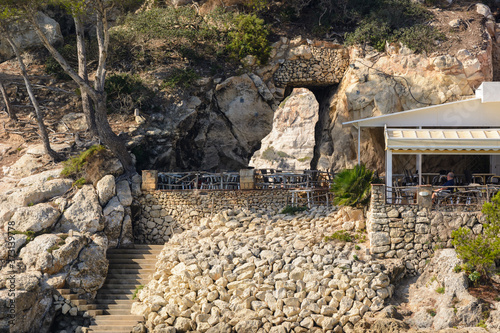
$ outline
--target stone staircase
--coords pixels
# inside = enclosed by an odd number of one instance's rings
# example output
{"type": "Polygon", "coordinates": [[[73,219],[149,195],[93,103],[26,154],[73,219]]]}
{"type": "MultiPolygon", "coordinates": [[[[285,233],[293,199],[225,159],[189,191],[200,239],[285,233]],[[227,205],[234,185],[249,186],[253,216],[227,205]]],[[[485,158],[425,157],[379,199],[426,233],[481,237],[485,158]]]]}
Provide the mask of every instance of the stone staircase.
{"type": "Polygon", "coordinates": [[[130,313],[131,306],[134,301],[132,298],[135,290],[141,285],[146,285],[149,281],[151,276],[154,271],[157,255],[162,251],[163,245],[142,245],[136,244],[134,248],[114,249],[107,250],[107,257],[109,261],[108,275],[102,288],[98,290],[97,295],[92,305],[86,305],[87,312],[94,318],[88,332],[99,333],[129,333],[138,322],[143,320],[143,316],[135,316],[130,313]]]}

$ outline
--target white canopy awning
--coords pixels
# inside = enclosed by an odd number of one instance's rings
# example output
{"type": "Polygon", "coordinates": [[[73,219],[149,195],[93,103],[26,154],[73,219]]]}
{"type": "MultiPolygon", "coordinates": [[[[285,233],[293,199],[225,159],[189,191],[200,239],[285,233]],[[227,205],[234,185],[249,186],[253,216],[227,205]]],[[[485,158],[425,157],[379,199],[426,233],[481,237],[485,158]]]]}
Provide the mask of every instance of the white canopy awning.
{"type": "Polygon", "coordinates": [[[480,153],[493,154],[500,153],[500,129],[402,129],[386,128],[385,133],[386,149],[391,151],[396,154],[447,154],[482,154],[480,153]]]}

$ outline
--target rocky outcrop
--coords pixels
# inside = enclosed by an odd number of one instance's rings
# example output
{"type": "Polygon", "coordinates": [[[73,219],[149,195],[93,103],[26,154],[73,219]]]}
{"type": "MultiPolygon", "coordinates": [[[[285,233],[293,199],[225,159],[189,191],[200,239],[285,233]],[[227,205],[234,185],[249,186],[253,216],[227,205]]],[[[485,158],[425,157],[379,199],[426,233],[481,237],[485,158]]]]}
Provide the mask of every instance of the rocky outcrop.
{"type": "Polygon", "coordinates": [[[296,88],[288,98],[284,100],[274,114],[272,130],[261,142],[261,148],[255,152],[249,164],[251,166],[260,169],[268,168],[272,169],[299,170],[310,169],[310,165],[314,155],[315,139],[315,127],[319,117],[319,105],[313,93],[307,89],[303,88],[296,88]]]}
{"type": "MultiPolygon", "coordinates": [[[[97,189],[92,185],[85,185],[79,190],[72,188],[73,180],[59,178],[60,168],[37,174],[33,174],[19,180],[12,178],[8,182],[18,185],[0,194],[0,229],[5,230],[0,235],[0,304],[3,314],[9,314],[9,305],[12,299],[11,289],[18,290],[15,295],[16,315],[13,323],[8,316],[0,316],[0,328],[17,332],[48,332],[55,315],[60,316],[63,312],[75,317],[78,312],[76,306],[58,297],[53,297],[54,289],[59,288],[69,289],[80,298],[91,299],[102,286],[106,278],[108,267],[106,252],[108,247],[127,246],[133,242],[131,213],[132,191],[136,194],[140,193],[140,176],[133,177],[132,188],[127,181],[117,182],[112,174],[97,180],[97,189]],[[13,275],[12,283],[7,279],[13,275]]],[[[17,163],[19,175],[27,175],[31,169],[30,164],[17,163]]],[[[38,148],[31,147],[26,151],[24,162],[38,155],[38,148]]],[[[117,168],[99,170],[99,173],[118,171],[117,168]]]]}
{"type": "MultiPolygon", "coordinates": [[[[42,46],[40,39],[32,27],[26,22],[21,22],[9,25],[9,29],[11,33],[14,43],[22,50],[32,47],[38,46],[42,46]]],[[[37,15],[37,20],[39,25],[51,44],[62,42],[63,39],[59,25],[56,21],[40,12],[37,15]]],[[[0,38],[0,62],[11,58],[15,56],[11,47],[6,38],[0,38]]]]}
{"type": "Polygon", "coordinates": [[[98,197],[92,185],[84,185],[75,195],[73,199],[73,203],[65,210],[59,222],[58,230],[61,232],[67,232],[70,230],[95,233],[104,229],[104,223],[102,215],[102,208],[99,203],[98,197]]]}
{"type": "Polygon", "coordinates": [[[468,280],[464,272],[454,273],[454,267],[462,263],[457,257],[456,252],[452,249],[445,249],[436,251],[434,256],[422,275],[418,279],[416,283],[410,287],[408,307],[414,313],[408,321],[412,327],[438,330],[456,326],[475,327],[483,318],[482,312],[486,310],[478,299],[470,295],[467,290],[468,284],[468,280]]]}

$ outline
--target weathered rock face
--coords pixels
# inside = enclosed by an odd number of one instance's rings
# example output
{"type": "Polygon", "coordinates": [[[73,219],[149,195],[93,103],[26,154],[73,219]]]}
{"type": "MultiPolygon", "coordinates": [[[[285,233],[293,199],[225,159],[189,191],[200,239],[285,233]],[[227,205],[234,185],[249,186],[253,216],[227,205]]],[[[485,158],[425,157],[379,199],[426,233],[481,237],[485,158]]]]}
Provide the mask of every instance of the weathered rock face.
{"type": "Polygon", "coordinates": [[[81,232],[87,231],[93,233],[103,230],[104,226],[104,222],[102,216],[102,208],[99,203],[98,197],[91,185],[84,185],[73,198],[73,204],[68,209],[64,211],[60,220],[58,229],[62,232],[68,232],[69,230],[73,230],[81,232]]]}
{"type": "MultiPolygon", "coordinates": [[[[19,23],[12,26],[12,38],[15,44],[22,50],[36,46],[41,46],[42,44],[37,34],[28,24],[23,22],[24,23],[19,23]]],[[[37,18],[38,23],[51,44],[62,42],[63,38],[60,29],[59,24],[54,20],[43,13],[39,12],[37,18]]],[[[5,38],[0,38],[0,61],[4,61],[15,56],[11,46],[5,38]]]]}
{"type": "Polygon", "coordinates": [[[314,155],[315,137],[315,127],[319,117],[319,105],[313,93],[307,89],[303,88],[296,88],[289,97],[283,102],[274,115],[272,130],[262,141],[260,149],[255,153],[250,161],[249,165],[258,168],[268,168],[294,170],[310,169],[310,164],[314,155]]]}
{"type": "Polygon", "coordinates": [[[9,225],[14,228],[14,230],[25,232],[26,231],[32,231],[37,232],[50,227],[56,222],[60,215],[60,213],[58,209],[49,204],[43,203],[28,207],[21,207],[17,209],[10,220],[11,224],[9,225]],[[14,225],[11,225],[13,221],[14,225]]]}
{"type": "Polygon", "coordinates": [[[410,322],[412,327],[424,329],[433,329],[437,330],[455,326],[474,327],[482,318],[483,309],[480,301],[467,292],[468,280],[464,272],[456,273],[453,270],[455,266],[461,264],[461,260],[457,259],[456,252],[452,249],[444,249],[436,251],[434,256],[424,272],[419,278],[415,284],[410,287],[409,302],[410,310],[414,312],[410,322]],[[444,288],[444,293],[439,293],[435,291],[439,288],[444,288]],[[434,310],[435,316],[430,314],[434,310]]]}
{"type": "MultiPolygon", "coordinates": [[[[348,70],[330,104],[330,117],[332,121],[327,134],[323,136],[322,144],[330,143],[333,147],[333,154],[321,154],[318,166],[325,169],[329,167],[338,170],[357,163],[356,150],[357,130],[351,127],[342,128],[343,122],[448,102],[454,101],[473,94],[473,90],[480,82],[492,79],[491,68],[491,52],[485,50],[473,55],[468,50],[462,50],[455,56],[450,55],[434,57],[414,54],[405,47],[388,54],[378,54],[375,62],[372,54],[364,55],[353,49],[351,62],[354,66],[348,70]]],[[[383,132],[379,129],[363,129],[361,136],[361,161],[371,168],[384,171],[383,132]]]]}
{"type": "MultiPolygon", "coordinates": [[[[27,273],[17,273],[15,276],[15,309],[9,308],[10,302],[0,302],[0,313],[2,313],[2,320],[0,320],[0,330],[3,332],[48,332],[55,312],[51,308],[53,302],[52,293],[52,289],[46,287],[42,282],[42,274],[39,272],[29,272],[27,273]],[[13,325],[9,325],[8,318],[9,313],[15,314],[14,318],[13,325]]],[[[8,289],[0,289],[0,299],[5,300],[11,300],[12,298],[8,289]]],[[[10,285],[10,280],[5,281],[10,285]]]]}
{"type": "Polygon", "coordinates": [[[92,242],[81,251],[78,257],[78,261],[76,265],[77,270],[71,270],[66,280],[68,286],[72,292],[82,295],[87,298],[94,298],[98,289],[101,288],[105,281],[108,269],[108,261],[106,258],[106,252],[108,245],[107,238],[102,236],[94,235],[92,238],[92,242]]]}

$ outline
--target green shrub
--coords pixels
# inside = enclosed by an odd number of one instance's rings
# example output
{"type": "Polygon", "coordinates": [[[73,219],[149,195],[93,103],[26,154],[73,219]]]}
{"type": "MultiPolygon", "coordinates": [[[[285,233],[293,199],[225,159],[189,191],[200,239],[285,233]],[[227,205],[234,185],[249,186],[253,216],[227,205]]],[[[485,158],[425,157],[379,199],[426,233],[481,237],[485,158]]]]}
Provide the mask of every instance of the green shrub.
{"type": "Polygon", "coordinates": [[[86,179],[82,177],[83,178],[80,178],[74,182],[73,182],[72,186],[79,188],[80,188],[84,185],[86,184],[86,179]]]}
{"type": "Polygon", "coordinates": [[[34,234],[36,233],[33,231],[26,231],[24,232],[15,230],[13,231],[9,231],[10,234],[23,234],[27,236],[26,243],[26,244],[33,240],[38,234],[34,234]]]}
{"type": "Polygon", "coordinates": [[[81,175],[83,168],[90,158],[95,154],[101,151],[105,150],[105,147],[101,145],[94,145],[77,156],[69,159],[63,162],[64,167],[60,174],[64,177],[70,177],[75,179],[81,175]]]}
{"type": "Polygon", "coordinates": [[[307,210],[308,209],[307,206],[292,206],[288,205],[279,213],[284,214],[293,215],[297,213],[298,212],[302,212],[307,210]]]}
{"type": "Polygon", "coordinates": [[[135,108],[140,108],[148,110],[152,110],[154,108],[154,104],[153,100],[155,95],[153,91],[145,85],[142,79],[137,75],[133,75],[126,73],[120,73],[108,76],[105,82],[105,90],[107,94],[108,110],[109,112],[130,113],[135,108]]]}
{"type": "Polygon", "coordinates": [[[371,183],[373,179],[373,172],[369,170],[363,165],[357,165],[352,169],[346,169],[336,175],[331,186],[331,190],[334,194],[334,204],[346,206],[354,206],[366,204],[369,200],[371,188],[371,183]]]}
{"type": "Polygon", "coordinates": [[[480,234],[474,234],[467,228],[460,228],[452,232],[452,242],[459,257],[468,265],[472,267],[473,272],[469,274],[469,279],[474,282],[478,281],[482,277],[487,278],[489,275],[489,269],[495,262],[495,260],[500,258],[500,191],[492,199],[492,201],[484,204],[482,211],[485,216],[488,223],[483,224],[483,232],[480,234]]]}
{"type": "Polygon", "coordinates": [[[137,295],[137,293],[145,287],[144,285],[139,285],[135,290],[133,294],[132,299],[136,299],[137,295]]]}
{"type": "Polygon", "coordinates": [[[425,24],[430,20],[431,15],[424,6],[413,1],[409,0],[377,0],[372,2],[367,6],[360,6],[352,11],[357,22],[354,32],[345,34],[345,41],[346,45],[360,44],[364,45],[369,44],[379,51],[384,51],[386,41],[392,42],[399,41],[406,45],[411,49],[418,52],[431,50],[434,46],[435,39],[442,39],[444,36],[438,34],[436,29],[425,24]]]}
{"type": "Polygon", "coordinates": [[[438,287],[436,290],[436,292],[440,294],[444,294],[445,290],[445,287],[438,287]]]}
{"type": "Polygon", "coordinates": [[[348,45],[361,44],[363,45],[368,44],[374,47],[377,51],[383,52],[385,48],[385,42],[389,39],[390,29],[388,25],[384,22],[367,20],[361,22],[354,32],[345,34],[345,43],[348,45]]]}
{"type": "Polygon", "coordinates": [[[434,309],[427,309],[426,311],[429,315],[433,317],[436,316],[436,310],[434,309]]]}
{"type": "Polygon", "coordinates": [[[194,82],[200,78],[200,77],[194,70],[190,68],[183,69],[175,68],[170,74],[168,78],[164,80],[162,88],[176,88],[176,87],[185,89],[190,87],[194,82]]]}
{"type": "Polygon", "coordinates": [[[269,34],[263,20],[254,15],[240,14],[235,18],[236,25],[235,29],[229,32],[230,41],[227,48],[234,57],[238,59],[242,59],[248,55],[252,55],[256,57],[258,63],[262,65],[267,63],[271,49],[267,38],[269,34]]]}
{"type": "Polygon", "coordinates": [[[431,51],[435,48],[435,40],[445,40],[446,36],[440,33],[435,27],[430,26],[421,24],[418,24],[411,27],[401,29],[395,32],[392,40],[400,42],[404,45],[416,52],[431,51]]]}
{"type": "Polygon", "coordinates": [[[355,237],[353,236],[348,232],[344,230],[334,232],[331,236],[326,236],[324,241],[337,240],[344,242],[353,242],[355,239],[355,237]]]}

